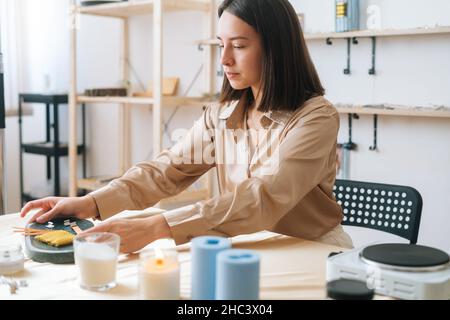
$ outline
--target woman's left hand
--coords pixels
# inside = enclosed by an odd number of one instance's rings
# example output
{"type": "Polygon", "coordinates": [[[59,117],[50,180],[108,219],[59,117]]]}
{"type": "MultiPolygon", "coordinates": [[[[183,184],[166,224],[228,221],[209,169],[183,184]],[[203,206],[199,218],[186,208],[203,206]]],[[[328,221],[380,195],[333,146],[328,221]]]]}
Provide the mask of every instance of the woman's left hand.
{"type": "Polygon", "coordinates": [[[170,238],[171,236],[170,228],[162,215],[157,215],[148,218],[132,219],[118,219],[104,222],[96,226],[81,233],[81,234],[85,234],[97,232],[107,232],[116,234],[120,236],[120,253],[130,253],[135,252],[143,248],[147,245],[156,240],[162,238],[170,238]]]}

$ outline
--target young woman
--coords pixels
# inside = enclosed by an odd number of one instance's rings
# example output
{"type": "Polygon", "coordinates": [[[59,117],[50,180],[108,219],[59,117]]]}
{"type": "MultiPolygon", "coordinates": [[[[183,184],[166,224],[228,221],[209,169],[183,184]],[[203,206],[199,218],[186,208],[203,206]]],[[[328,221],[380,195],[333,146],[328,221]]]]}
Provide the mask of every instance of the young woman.
{"type": "Polygon", "coordinates": [[[336,173],[336,143],[339,126],[339,117],[335,108],[323,97],[324,91],[308,52],[296,13],[288,0],[226,0],[220,5],[218,35],[221,45],[221,61],[225,74],[220,102],[209,106],[187,135],[171,149],[164,151],[152,161],[139,163],[120,178],[99,190],[79,198],[47,198],[27,203],[21,211],[22,218],[32,209],[41,209],[30,219],[43,223],[58,216],[106,219],[123,210],[143,209],[154,205],[162,199],[178,194],[212,168],[216,167],[220,194],[214,198],[143,219],[105,221],[87,232],[112,232],[121,236],[121,252],[133,252],[160,238],[171,237],[179,244],[189,241],[194,237],[208,234],[230,236],[268,230],[287,235],[347,247],[353,246],[351,240],[341,227],[342,213],[332,194],[336,173]]]}

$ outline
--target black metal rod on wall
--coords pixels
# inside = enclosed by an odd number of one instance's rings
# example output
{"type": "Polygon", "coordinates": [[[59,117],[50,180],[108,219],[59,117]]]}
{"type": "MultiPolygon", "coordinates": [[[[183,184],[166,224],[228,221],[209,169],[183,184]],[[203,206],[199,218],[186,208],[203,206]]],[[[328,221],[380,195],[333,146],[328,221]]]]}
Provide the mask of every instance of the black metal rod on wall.
{"type": "MultiPolygon", "coordinates": [[[[358,40],[357,42],[356,38],[347,38],[347,66],[343,71],[344,74],[346,75],[350,75],[351,73],[351,44],[353,41],[353,44],[358,44],[358,40]]],[[[326,44],[329,45],[333,45],[332,39],[330,38],[326,38],[326,44]]]]}
{"type": "Polygon", "coordinates": [[[0,215],[4,215],[6,212],[6,203],[5,180],[5,173],[4,148],[4,143],[5,137],[4,133],[5,127],[5,96],[4,79],[3,56],[1,48],[1,38],[0,41],[0,215]]]}
{"type": "Polygon", "coordinates": [[[374,133],[373,140],[373,146],[372,146],[368,149],[371,151],[376,151],[377,149],[377,135],[378,119],[378,115],[374,115],[374,130],[373,135],[374,133]]]}
{"type": "Polygon", "coordinates": [[[350,75],[351,71],[350,72],[351,58],[351,40],[349,37],[347,40],[347,66],[344,70],[343,73],[346,75],[350,75]]]}
{"type": "Polygon", "coordinates": [[[376,37],[371,37],[372,47],[372,66],[370,70],[369,68],[369,75],[375,75],[376,73],[375,65],[376,59],[376,37]]]}
{"type": "Polygon", "coordinates": [[[3,70],[2,55],[0,52],[0,129],[5,129],[5,108],[4,89],[4,75],[3,70]]]}
{"type": "Polygon", "coordinates": [[[353,141],[352,139],[353,121],[351,120],[355,119],[359,119],[359,116],[356,114],[348,114],[348,142],[344,144],[343,143],[343,148],[347,150],[355,150],[357,146],[356,145],[353,141]]]}

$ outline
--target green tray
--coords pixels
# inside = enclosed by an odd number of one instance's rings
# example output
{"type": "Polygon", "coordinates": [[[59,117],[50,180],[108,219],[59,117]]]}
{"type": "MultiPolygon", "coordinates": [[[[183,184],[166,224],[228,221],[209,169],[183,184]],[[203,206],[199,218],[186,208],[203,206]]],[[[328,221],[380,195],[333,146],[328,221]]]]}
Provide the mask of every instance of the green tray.
{"type": "MultiPolygon", "coordinates": [[[[69,264],[74,263],[74,251],[73,244],[61,247],[54,247],[41,242],[34,239],[34,236],[25,236],[25,250],[28,257],[36,262],[44,263],[46,262],[56,264],[69,264]]],[[[64,221],[69,219],[68,218],[53,219],[54,228],[50,230],[65,230],[75,235],[75,233],[70,226],[65,226],[64,221]]],[[[78,226],[81,230],[85,230],[94,226],[93,222],[86,220],[82,220],[74,218],[70,218],[71,223],[72,222],[76,222],[78,226]]],[[[28,228],[49,230],[46,228],[47,224],[32,223],[25,226],[28,228]]]]}

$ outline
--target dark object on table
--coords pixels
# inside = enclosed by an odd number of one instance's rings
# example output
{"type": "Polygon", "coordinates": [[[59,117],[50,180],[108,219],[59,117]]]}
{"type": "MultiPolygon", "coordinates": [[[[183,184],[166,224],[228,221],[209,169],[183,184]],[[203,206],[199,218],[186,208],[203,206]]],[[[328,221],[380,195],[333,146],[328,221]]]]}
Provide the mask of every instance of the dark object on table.
{"type": "Polygon", "coordinates": [[[0,215],[4,215],[6,210],[5,211],[6,205],[5,206],[6,194],[6,185],[4,185],[6,180],[5,178],[5,167],[4,163],[5,157],[5,153],[4,149],[5,149],[4,143],[5,139],[4,134],[5,136],[5,97],[4,76],[3,57],[1,47],[1,40],[0,43],[0,215]]]}
{"type": "Polygon", "coordinates": [[[327,283],[327,297],[336,300],[372,300],[374,296],[374,290],[367,287],[366,283],[361,281],[348,279],[339,279],[327,283]]]}
{"type": "Polygon", "coordinates": [[[86,89],[85,91],[85,95],[88,96],[101,96],[99,97],[108,96],[127,96],[127,89],[125,88],[103,88],[101,89],[86,89]]]}
{"type": "Polygon", "coordinates": [[[331,252],[328,256],[328,258],[330,258],[336,255],[343,253],[342,251],[338,252],[331,252]]]}
{"type": "MultiPolygon", "coordinates": [[[[54,247],[38,241],[32,236],[25,236],[25,250],[28,257],[36,262],[44,263],[47,262],[57,264],[70,264],[74,262],[74,249],[73,244],[61,247],[54,247]]],[[[63,222],[69,218],[63,218],[52,220],[54,227],[50,230],[64,230],[73,234],[75,233],[70,225],[66,226],[63,222]]],[[[82,220],[74,218],[70,218],[71,223],[73,220],[81,230],[85,230],[94,226],[93,222],[86,220],[82,220]]],[[[32,223],[26,226],[27,228],[48,230],[46,229],[47,224],[32,223]]]]}
{"type": "Polygon", "coordinates": [[[111,0],[104,0],[106,1],[96,0],[92,1],[88,0],[83,0],[85,1],[81,1],[81,6],[86,6],[99,5],[103,4],[114,3],[126,2],[129,0],[115,0],[117,1],[111,0]]]}
{"type": "Polygon", "coordinates": [[[390,266],[392,268],[411,268],[410,272],[415,268],[429,268],[442,267],[446,265],[450,262],[450,258],[448,254],[441,250],[426,246],[394,243],[387,243],[368,246],[361,253],[361,257],[365,262],[382,267],[390,266]]]}

